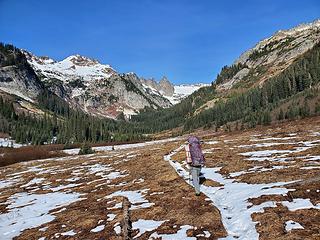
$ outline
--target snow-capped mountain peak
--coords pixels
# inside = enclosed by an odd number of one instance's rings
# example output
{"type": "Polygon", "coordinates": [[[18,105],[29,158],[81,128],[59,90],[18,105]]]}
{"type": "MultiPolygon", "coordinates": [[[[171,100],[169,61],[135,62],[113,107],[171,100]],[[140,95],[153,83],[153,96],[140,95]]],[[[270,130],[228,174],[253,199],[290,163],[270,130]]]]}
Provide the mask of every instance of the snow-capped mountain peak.
{"type": "MultiPolygon", "coordinates": [[[[100,64],[97,60],[89,58],[85,56],[82,56],[78,54],[74,55],[72,55],[68,57],[61,61],[62,62],[69,62],[74,65],[81,66],[92,66],[100,64]]],[[[105,66],[110,67],[109,65],[105,65],[105,66]]]]}
{"type": "Polygon", "coordinates": [[[165,76],[159,81],[152,79],[144,79],[137,76],[134,72],[121,74],[117,72],[109,65],[105,65],[94,59],[77,54],[69,56],[61,61],[56,61],[48,57],[38,57],[26,51],[23,51],[29,63],[35,71],[38,77],[44,84],[51,91],[68,102],[74,107],[78,107],[91,114],[113,118],[117,117],[120,113],[124,113],[128,118],[147,106],[152,108],[165,107],[169,107],[179,102],[185,97],[204,85],[194,85],[174,86],[165,76]]]}
{"type": "Polygon", "coordinates": [[[71,81],[77,79],[81,79],[85,81],[90,81],[109,78],[113,74],[117,72],[109,65],[105,65],[100,63],[96,60],[77,54],[76,55],[72,55],[60,61],[56,61],[47,57],[38,57],[26,51],[23,51],[26,56],[28,61],[36,71],[36,72],[42,76],[43,80],[50,79],[54,78],[65,82],[71,81]]]}

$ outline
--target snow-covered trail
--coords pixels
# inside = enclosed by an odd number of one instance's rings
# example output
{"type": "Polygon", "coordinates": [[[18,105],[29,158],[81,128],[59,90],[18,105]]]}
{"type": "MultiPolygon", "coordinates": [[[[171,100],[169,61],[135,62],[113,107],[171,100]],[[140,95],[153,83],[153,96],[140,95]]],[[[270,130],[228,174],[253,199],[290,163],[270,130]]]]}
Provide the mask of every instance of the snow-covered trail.
{"type": "MultiPolygon", "coordinates": [[[[253,205],[247,200],[250,198],[255,198],[264,195],[286,195],[291,190],[282,186],[293,182],[280,182],[265,184],[250,184],[238,182],[231,178],[226,178],[219,173],[220,168],[203,168],[202,171],[206,179],[210,179],[221,184],[222,187],[201,186],[201,192],[205,194],[220,211],[223,223],[228,235],[225,239],[251,239],[249,240],[259,239],[259,235],[257,232],[255,227],[256,223],[252,221],[251,214],[255,212],[263,212],[265,207],[274,207],[276,203],[270,202],[266,202],[259,205],[253,205]]],[[[182,164],[170,158],[184,148],[184,146],[180,146],[169,154],[164,156],[164,160],[169,161],[170,165],[174,168],[179,175],[184,178],[187,183],[191,185],[188,176],[189,174],[182,164]]]]}

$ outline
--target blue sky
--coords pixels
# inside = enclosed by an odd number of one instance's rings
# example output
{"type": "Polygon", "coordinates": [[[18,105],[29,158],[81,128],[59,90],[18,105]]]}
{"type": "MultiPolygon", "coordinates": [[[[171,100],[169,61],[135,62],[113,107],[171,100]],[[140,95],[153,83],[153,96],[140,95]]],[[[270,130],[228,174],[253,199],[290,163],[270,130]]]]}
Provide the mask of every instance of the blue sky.
{"type": "Polygon", "coordinates": [[[118,72],[136,72],[139,76],[160,78],[165,75],[176,84],[183,83],[212,82],[223,65],[230,65],[244,51],[253,46],[260,40],[271,35],[277,30],[290,28],[304,22],[310,22],[320,17],[320,0],[273,0],[265,1],[255,0],[247,1],[181,0],[104,0],[77,1],[69,0],[40,1],[34,0],[0,0],[0,41],[13,44],[18,47],[27,49],[37,55],[46,55],[58,60],[77,53],[97,59],[101,62],[112,65],[118,72]]]}

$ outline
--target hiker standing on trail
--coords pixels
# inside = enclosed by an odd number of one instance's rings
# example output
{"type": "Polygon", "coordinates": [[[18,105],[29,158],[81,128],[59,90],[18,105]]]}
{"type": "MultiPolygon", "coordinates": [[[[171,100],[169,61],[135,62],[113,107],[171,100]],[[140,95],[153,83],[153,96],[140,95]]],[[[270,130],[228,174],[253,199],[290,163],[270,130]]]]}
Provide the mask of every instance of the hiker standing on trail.
{"type": "Polygon", "coordinates": [[[200,140],[196,137],[194,136],[190,136],[185,147],[186,153],[186,161],[190,168],[191,175],[192,177],[193,186],[194,186],[196,192],[196,196],[200,196],[200,180],[199,178],[201,170],[205,163],[205,158],[201,148],[201,144],[200,140]]]}

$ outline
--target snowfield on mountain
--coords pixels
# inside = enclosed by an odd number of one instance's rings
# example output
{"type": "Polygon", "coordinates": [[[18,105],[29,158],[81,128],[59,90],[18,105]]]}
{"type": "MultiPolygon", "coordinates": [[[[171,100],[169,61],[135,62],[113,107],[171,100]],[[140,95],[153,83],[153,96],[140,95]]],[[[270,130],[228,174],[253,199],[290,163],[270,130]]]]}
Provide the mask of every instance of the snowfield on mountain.
{"type": "MultiPolygon", "coordinates": [[[[129,213],[132,223],[132,239],[315,239],[319,239],[320,207],[320,183],[319,179],[320,167],[320,118],[317,117],[278,125],[233,133],[204,131],[196,133],[204,140],[203,148],[206,158],[206,167],[201,170],[203,174],[200,198],[194,195],[185,161],[184,147],[186,136],[165,140],[131,145],[117,146],[114,151],[109,147],[100,148],[98,153],[83,156],[71,155],[66,157],[31,161],[0,168],[0,239],[122,239],[123,222],[125,212],[123,204],[127,199],[130,203],[129,213]]],[[[71,154],[79,150],[72,150],[71,154]]]]}
{"type": "MultiPolygon", "coordinates": [[[[145,79],[138,76],[132,72],[121,74],[107,64],[103,64],[94,59],[89,58],[78,54],[70,56],[60,61],[56,61],[48,57],[39,57],[25,50],[22,50],[28,61],[28,62],[39,78],[50,90],[63,99],[91,114],[114,118],[122,112],[129,117],[136,114],[141,109],[147,106],[155,108],[162,107],[166,108],[178,103],[184,98],[188,96],[201,87],[208,85],[204,84],[186,85],[173,86],[171,82],[164,76],[159,82],[153,79],[145,79]]],[[[28,93],[19,92],[15,95],[22,96],[27,100],[28,93]]],[[[6,92],[10,91],[6,88],[6,92]]]]}
{"type": "Polygon", "coordinates": [[[179,85],[174,86],[174,93],[172,96],[164,95],[172,104],[176,104],[180,102],[180,101],[193,93],[202,87],[209,86],[209,84],[206,84],[201,83],[197,84],[193,84],[189,85],[185,84],[179,85]]]}

